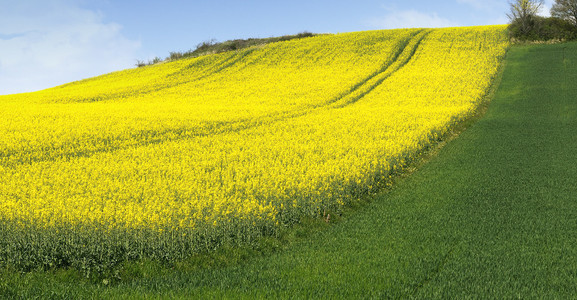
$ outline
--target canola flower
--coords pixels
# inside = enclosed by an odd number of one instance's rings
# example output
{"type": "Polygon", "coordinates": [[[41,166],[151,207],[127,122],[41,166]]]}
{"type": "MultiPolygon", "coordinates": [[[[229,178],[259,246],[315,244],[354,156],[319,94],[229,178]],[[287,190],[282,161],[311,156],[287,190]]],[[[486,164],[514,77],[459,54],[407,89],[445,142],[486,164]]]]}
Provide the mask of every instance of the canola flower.
{"type": "Polygon", "coordinates": [[[185,257],[188,252],[212,248],[226,242],[248,242],[295,222],[304,216],[317,216],[328,210],[338,210],[385,183],[391,176],[474,112],[490,86],[508,46],[504,25],[463,28],[389,30],[326,35],[118,72],[38,92],[0,97],[0,238],[0,263],[31,267],[53,265],[83,265],[79,257],[95,257],[110,264],[127,258],[156,257],[168,260],[185,257]],[[39,249],[25,251],[13,245],[13,241],[39,249]],[[44,260],[30,262],[30,256],[44,252],[44,260]],[[88,250],[80,246],[92,241],[88,250]]]}

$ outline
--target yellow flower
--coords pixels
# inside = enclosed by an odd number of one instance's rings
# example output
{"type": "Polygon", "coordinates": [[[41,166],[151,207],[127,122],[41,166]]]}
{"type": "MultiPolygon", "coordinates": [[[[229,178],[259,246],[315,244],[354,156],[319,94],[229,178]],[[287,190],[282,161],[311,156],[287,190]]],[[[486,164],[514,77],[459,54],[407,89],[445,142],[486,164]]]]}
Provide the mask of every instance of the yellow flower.
{"type": "Polygon", "coordinates": [[[416,29],[361,32],[319,36],[226,53],[176,61],[153,66],[116,72],[34,93],[0,96],[0,219],[31,222],[49,227],[69,224],[102,225],[111,228],[146,228],[158,231],[188,230],[181,235],[210,228],[256,228],[255,232],[299,219],[303,215],[317,215],[325,209],[338,209],[349,204],[381,182],[390,181],[391,175],[475,111],[488,89],[508,46],[505,25],[424,30],[416,29]]]}

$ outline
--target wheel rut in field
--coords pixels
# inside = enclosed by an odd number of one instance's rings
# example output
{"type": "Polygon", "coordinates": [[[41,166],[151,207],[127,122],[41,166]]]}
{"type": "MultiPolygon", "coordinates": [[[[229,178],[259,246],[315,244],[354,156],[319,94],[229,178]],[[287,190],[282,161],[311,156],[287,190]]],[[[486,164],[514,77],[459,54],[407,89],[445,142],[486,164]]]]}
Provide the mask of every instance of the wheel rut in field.
{"type": "MultiPolygon", "coordinates": [[[[99,140],[94,143],[109,146],[87,151],[76,152],[55,157],[37,157],[31,152],[27,160],[3,163],[4,167],[14,168],[20,165],[48,161],[55,161],[61,159],[86,158],[104,152],[112,152],[132,148],[203,137],[242,131],[263,126],[269,126],[274,123],[286,120],[293,119],[330,109],[344,108],[357,102],[410,62],[422,42],[432,30],[421,30],[400,43],[400,45],[389,61],[376,71],[357,83],[348,91],[323,103],[307,106],[297,110],[281,112],[252,119],[245,119],[234,121],[212,123],[200,130],[196,127],[190,128],[173,128],[161,131],[142,130],[130,135],[130,140],[137,139],[135,143],[127,145],[114,146],[113,140],[117,140],[116,136],[99,140]]],[[[222,61],[212,68],[211,74],[215,74],[234,65],[253,53],[255,48],[237,55],[233,56],[222,61]]],[[[0,154],[0,162],[13,154],[0,154]]],[[[160,88],[156,87],[144,93],[152,92],[160,88]]],[[[204,75],[194,80],[205,78],[210,75],[204,75]]],[[[57,148],[49,152],[59,152],[57,148]]],[[[176,76],[176,72],[167,76],[176,76]]],[[[188,65],[184,69],[192,67],[188,65]]]]}

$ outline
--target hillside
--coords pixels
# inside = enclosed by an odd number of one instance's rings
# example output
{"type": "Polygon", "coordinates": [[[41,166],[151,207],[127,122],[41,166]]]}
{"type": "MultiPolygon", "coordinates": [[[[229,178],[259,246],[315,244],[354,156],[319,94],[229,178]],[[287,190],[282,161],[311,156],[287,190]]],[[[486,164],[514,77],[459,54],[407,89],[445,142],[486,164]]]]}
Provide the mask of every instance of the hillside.
{"type": "Polygon", "coordinates": [[[378,191],[407,165],[477,110],[497,73],[508,44],[504,25],[466,28],[388,30],[317,36],[112,73],[34,93],[0,96],[0,264],[23,271],[71,266],[89,275],[118,267],[126,260],[152,259],[173,264],[192,255],[224,247],[253,244],[262,237],[274,236],[306,217],[326,217],[360,201],[358,197],[378,191]]]}
{"type": "Polygon", "coordinates": [[[577,175],[575,126],[577,122],[577,90],[573,84],[577,78],[577,42],[567,44],[513,47],[509,50],[501,83],[494,95],[486,113],[458,137],[450,142],[409,177],[399,180],[390,191],[376,195],[366,207],[347,215],[346,220],[314,234],[275,255],[253,259],[244,264],[185,271],[176,275],[144,276],[110,289],[89,289],[89,295],[135,297],[150,296],[236,298],[321,298],[512,299],[568,299],[577,296],[576,274],[577,250],[574,245],[577,228],[577,185],[574,179],[577,175]]]}

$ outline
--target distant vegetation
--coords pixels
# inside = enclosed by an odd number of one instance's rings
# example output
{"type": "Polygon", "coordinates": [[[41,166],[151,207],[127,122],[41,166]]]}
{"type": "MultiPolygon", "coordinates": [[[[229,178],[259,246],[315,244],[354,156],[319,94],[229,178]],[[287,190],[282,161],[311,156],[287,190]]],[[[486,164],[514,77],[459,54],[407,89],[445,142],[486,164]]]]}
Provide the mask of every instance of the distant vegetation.
{"type": "Polygon", "coordinates": [[[296,39],[311,37],[319,35],[305,31],[294,35],[287,35],[279,37],[261,38],[238,39],[225,41],[226,42],[218,42],[214,39],[208,40],[198,44],[195,50],[191,50],[184,52],[170,52],[170,55],[164,59],[157,57],[147,62],[138,60],[136,64],[137,67],[142,67],[148,65],[156,64],[165,61],[171,61],[185,58],[202,56],[203,55],[219,53],[237,50],[259,45],[263,45],[275,42],[286,41],[296,39]]]}
{"type": "Polygon", "coordinates": [[[538,15],[543,5],[543,1],[533,0],[516,0],[510,4],[510,13],[506,15],[510,18],[509,32],[510,38],[514,41],[523,42],[546,41],[565,41],[577,39],[577,0],[556,0],[550,12],[552,17],[544,17],[538,15]]]}
{"type": "Polygon", "coordinates": [[[531,25],[529,31],[523,31],[521,23],[519,20],[514,20],[509,26],[509,32],[510,36],[513,40],[525,42],[528,41],[560,41],[577,40],[577,27],[570,23],[569,21],[555,17],[550,17],[534,16],[531,20],[531,25]]]}

